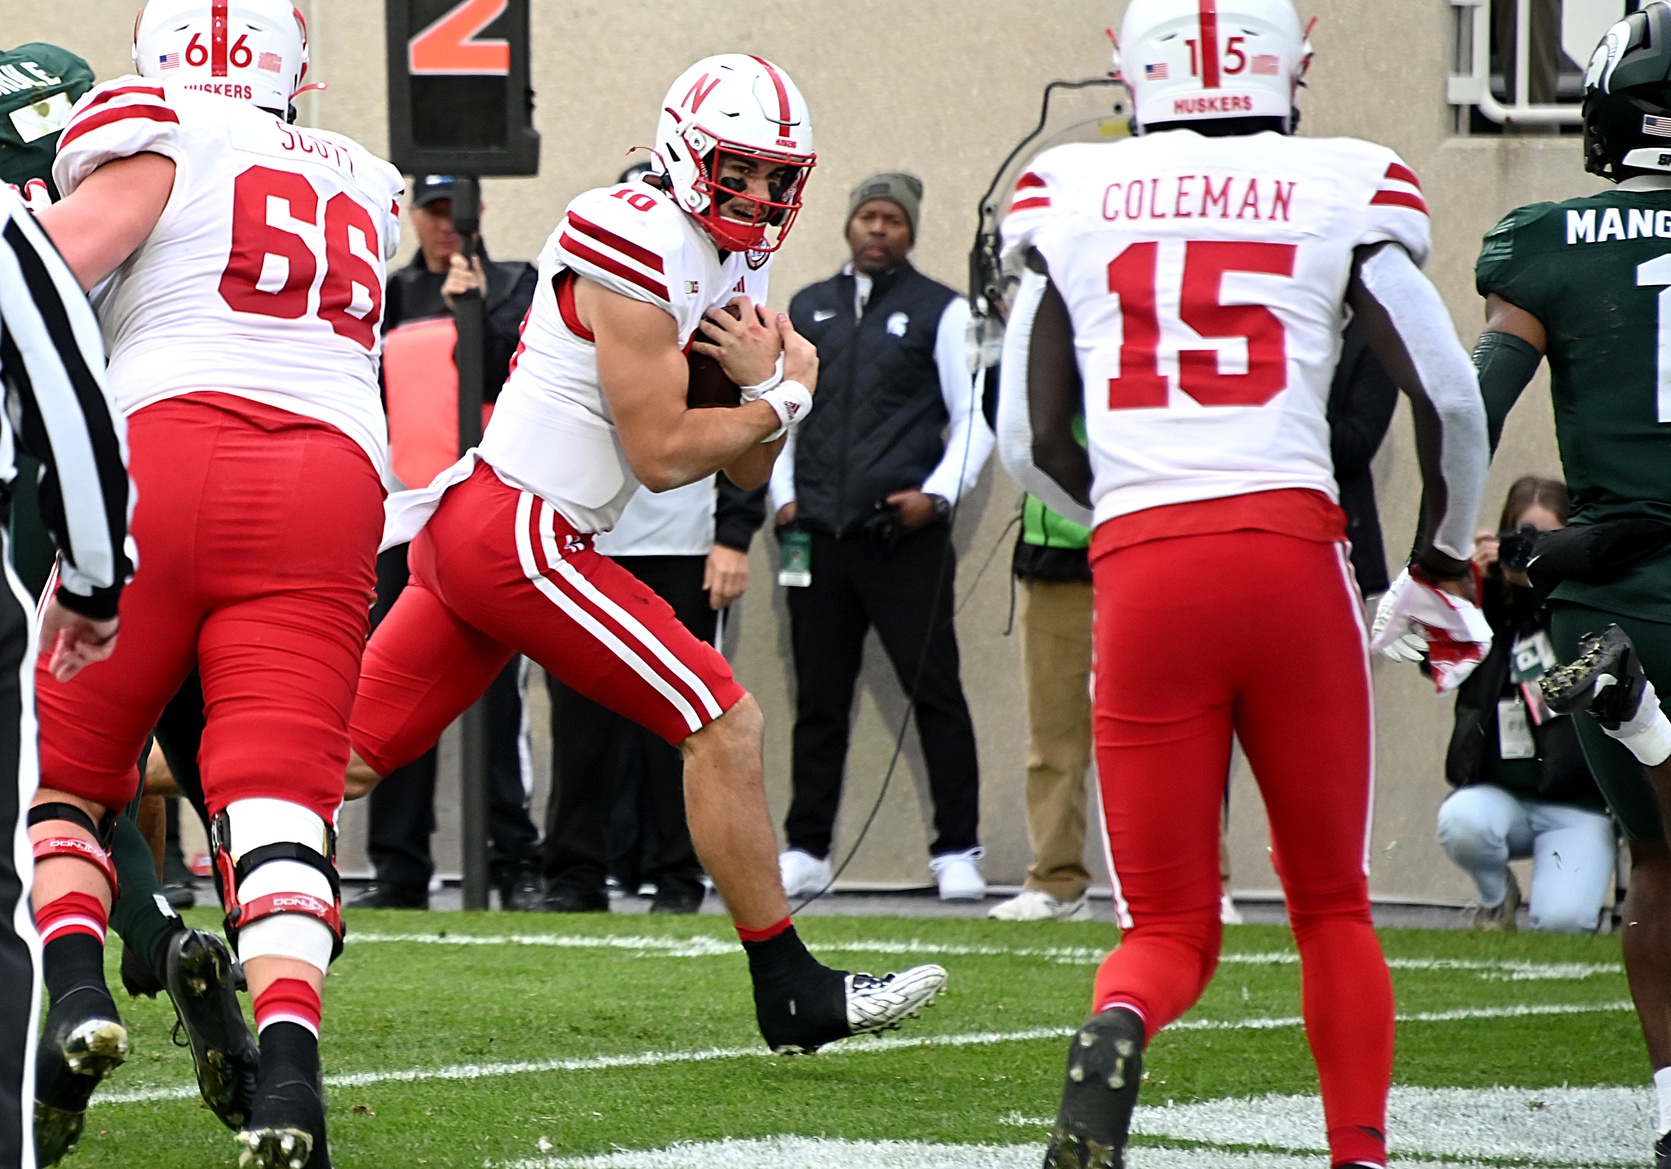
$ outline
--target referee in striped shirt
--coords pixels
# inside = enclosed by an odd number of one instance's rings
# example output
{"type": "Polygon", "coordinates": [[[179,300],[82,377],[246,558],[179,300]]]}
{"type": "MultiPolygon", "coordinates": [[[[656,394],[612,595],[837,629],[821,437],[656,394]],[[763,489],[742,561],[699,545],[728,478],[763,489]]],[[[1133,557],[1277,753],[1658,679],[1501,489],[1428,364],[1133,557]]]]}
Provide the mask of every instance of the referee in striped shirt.
{"type": "MultiPolygon", "coordinates": [[[[60,552],[55,589],[41,612],[39,645],[52,654],[47,667],[61,681],[110,656],[117,640],[119,594],[133,570],[127,535],[134,493],[126,469],[125,427],[104,384],[104,354],[99,326],[73,275],[15,193],[0,183],[0,381],[5,409],[0,412],[0,511],[9,507],[18,447],[41,461],[40,510],[60,552]]],[[[35,1169],[32,1133],[35,1032],[40,993],[40,948],[28,903],[33,865],[24,816],[38,783],[33,677],[32,603],[11,568],[11,551],[0,521],[6,587],[0,589],[0,840],[11,840],[11,850],[0,849],[0,1009],[0,1169],[35,1169]]]]}

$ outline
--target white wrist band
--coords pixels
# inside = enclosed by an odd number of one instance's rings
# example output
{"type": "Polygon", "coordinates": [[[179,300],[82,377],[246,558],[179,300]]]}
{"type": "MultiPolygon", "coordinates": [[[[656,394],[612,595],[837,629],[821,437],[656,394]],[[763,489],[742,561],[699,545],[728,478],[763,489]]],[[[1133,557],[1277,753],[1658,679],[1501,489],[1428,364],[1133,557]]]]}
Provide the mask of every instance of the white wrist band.
{"type": "Polygon", "coordinates": [[[784,379],[783,368],[783,358],[781,353],[777,359],[775,371],[765,380],[755,385],[740,387],[741,403],[745,404],[758,400],[765,392],[774,388],[781,384],[784,379]]]}
{"type": "Polygon", "coordinates": [[[772,406],[780,421],[780,427],[761,441],[768,444],[777,440],[802,419],[811,408],[813,399],[810,391],[798,381],[784,380],[775,386],[763,392],[758,399],[772,406]]]}

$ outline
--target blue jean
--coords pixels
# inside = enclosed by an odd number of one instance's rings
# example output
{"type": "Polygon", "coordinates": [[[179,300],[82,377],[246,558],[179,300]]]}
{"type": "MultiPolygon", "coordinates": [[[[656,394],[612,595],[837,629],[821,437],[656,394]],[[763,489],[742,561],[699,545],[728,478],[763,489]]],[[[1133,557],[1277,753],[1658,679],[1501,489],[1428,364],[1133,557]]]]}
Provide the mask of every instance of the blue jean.
{"type": "Polygon", "coordinates": [[[1443,803],[1438,814],[1438,841],[1448,856],[1474,878],[1484,907],[1500,905],[1505,898],[1508,860],[1531,857],[1534,863],[1529,902],[1530,919],[1533,930],[1574,933],[1593,932],[1616,869],[1616,836],[1613,822],[1607,814],[1577,806],[1529,801],[1496,786],[1480,785],[1458,789],[1443,803]]]}

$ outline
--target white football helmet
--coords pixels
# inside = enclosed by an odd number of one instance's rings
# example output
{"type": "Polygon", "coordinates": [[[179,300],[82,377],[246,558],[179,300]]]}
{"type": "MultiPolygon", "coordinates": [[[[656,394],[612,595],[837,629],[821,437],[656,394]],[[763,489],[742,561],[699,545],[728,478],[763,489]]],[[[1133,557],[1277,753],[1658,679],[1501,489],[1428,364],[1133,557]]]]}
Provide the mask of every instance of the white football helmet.
{"type": "Polygon", "coordinates": [[[290,0],[149,0],[136,22],[133,47],[134,69],[142,77],[183,83],[185,88],[239,98],[285,118],[290,116],[292,99],[301,88],[309,64],[305,18],[290,0]]]}
{"type": "Polygon", "coordinates": [[[1131,96],[1139,132],[1153,125],[1230,118],[1279,118],[1292,130],[1296,95],[1312,57],[1311,45],[1292,0],[1132,0],[1124,16],[1115,65],[1131,96]]]}
{"type": "Polygon", "coordinates": [[[655,152],[680,207],[693,216],[723,250],[767,253],[781,247],[799,213],[806,181],[816,161],[809,110],[803,97],[787,73],[763,58],[740,54],[724,54],[700,60],[677,79],[668,92],[658,124],[655,152]],[[727,158],[791,166],[790,178],[772,187],[771,198],[763,201],[744,194],[719,174],[727,158]],[[723,216],[722,211],[739,200],[755,207],[745,220],[723,216]]]}

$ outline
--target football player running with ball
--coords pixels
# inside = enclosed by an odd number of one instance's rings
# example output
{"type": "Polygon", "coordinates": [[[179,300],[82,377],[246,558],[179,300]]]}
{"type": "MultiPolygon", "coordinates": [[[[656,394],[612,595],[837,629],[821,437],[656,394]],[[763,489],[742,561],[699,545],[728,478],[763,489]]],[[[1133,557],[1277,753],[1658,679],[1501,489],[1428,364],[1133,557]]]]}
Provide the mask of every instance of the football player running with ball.
{"type": "Polygon", "coordinates": [[[946,981],[942,968],[925,965],[885,979],[833,970],[816,961],[795,934],[781,884],[763,784],[762,713],[717,650],[688,633],[665,602],[593,546],[594,536],[611,528],[640,484],[663,492],[723,471],[744,489],[766,482],[788,429],[805,416],[816,381],[817,354],[782,315],[763,310],[771,259],[792,228],[815,157],[808,108],[788,74],[762,58],[725,54],[697,62],[668,91],[656,136],[656,167],[645,180],[587,192],[572,202],[540,258],[540,283],[514,367],[480,447],[427,488],[391,499],[386,543],[411,542],[412,581],[370,641],[353,717],[354,795],[429,748],[515,654],[523,653],[571,688],[660,734],[683,751],[688,816],[695,846],[725,900],[749,957],[759,1028],[771,1049],[804,1052],[852,1035],[891,1028],[931,1000],[946,981]],[[742,392],[731,408],[688,409],[691,349],[714,359],[742,392]]]}
{"type": "Polygon", "coordinates": [[[1416,176],[1391,150],[1362,141],[1298,139],[1293,102],[1311,53],[1290,0],[1132,0],[1124,19],[1119,52],[1140,136],[1127,143],[1060,146],[1038,156],[1023,175],[1003,233],[1006,258],[1024,272],[1006,335],[999,425],[1004,461],[1026,488],[1092,527],[1096,602],[1095,741],[1122,943],[1097,972],[1092,1017],[1071,1042],[1063,1099],[1044,1164],[1079,1169],[1120,1167],[1147,1043],[1199,1000],[1219,959],[1219,817],[1233,736],[1242,743],[1269,813],[1275,862],[1301,959],[1306,1030],[1319,1072],[1332,1165],[1382,1167],[1394,1035],[1393,990],[1371,921],[1367,874],[1374,741],[1367,639],[1336,497],[1325,408],[1348,309],[1366,322],[1378,353],[1412,400],[1429,517],[1407,590],[1467,613],[1473,529],[1488,466],[1485,421],[1472,370],[1439,294],[1417,268],[1430,251],[1430,225],[1416,176]],[[1157,655],[1191,668],[1156,670],[1157,655]],[[1073,436],[1082,412],[1089,451],[1073,436]]]}
{"type": "MultiPolygon", "coordinates": [[[[54,1164],[77,1141],[93,1088],[126,1054],[127,1038],[103,979],[103,942],[116,881],[108,852],[113,815],[134,796],[140,749],[192,666],[200,670],[208,720],[199,757],[228,922],[254,998],[261,1068],[249,1101],[220,1100],[223,1119],[241,1111],[242,1163],[260,1169],[329,1167],[317,1045],[325,972],[342,943],[333,832],[349,750],[348,723],[367,627],[382,509],[386,435],[377,378],[384,265],[397,244],[400,174],[348,138],[290,126],[307,62],[306,28],[289,0],[150,0],[135,27],[134,60],[139,74],[98,86],[81,101],[63,134],[52,176],[66,198],[40,217],[84,287],[92,288],[110,352],[110,387],[127,417],[138,503],[133,527],[142,565],[126,598],[122,636],[111,662],[66,686],[68,671],[38,676],[42,788],[30,815],[37,865],[35,900],[52,1003],[39,1053],[36,1127],[42,1165],[54,1164]]],[[[225,962],[225,952],[170,955],[170,975],[182,960],[225,962]]]]}
{"type": "Polygon", "coordinates": [[[1551,594],[1551,629],[1558,657],[1573,663],[1544,678],[1545,695],[1558,712],[1591,711],[1576,724],[1586,757],[1628,841],[1632,862],[1621,940],[1625,966],[1653,1068],[1658,1100],[1656,1165],[1671,1168],[1671,856],[1666,818],[1671,805],[1671,726],[1661,708],[1661,696],[1671,694],[1671,554],[1665,540],[1671,520],[1671,237],[1671,5],[1655,0],[1609,31],[1589,65],[1583,109],[1585,168],[1617,184],[1613,189],[1567,202],[1530,205],[1514,211],[1486,236],[1477,267],[1477,289],[1487,298],[1487,326],[1474,353],[1493,440],[1544,356],[1549,359],[1557,440],[1574,507],[1565,556],[1543,544],[1534,563],[1564,579],[1551,594]],[[1650,542],[1622,555],[1618,552],[1646,534],[1650,542]]]}

